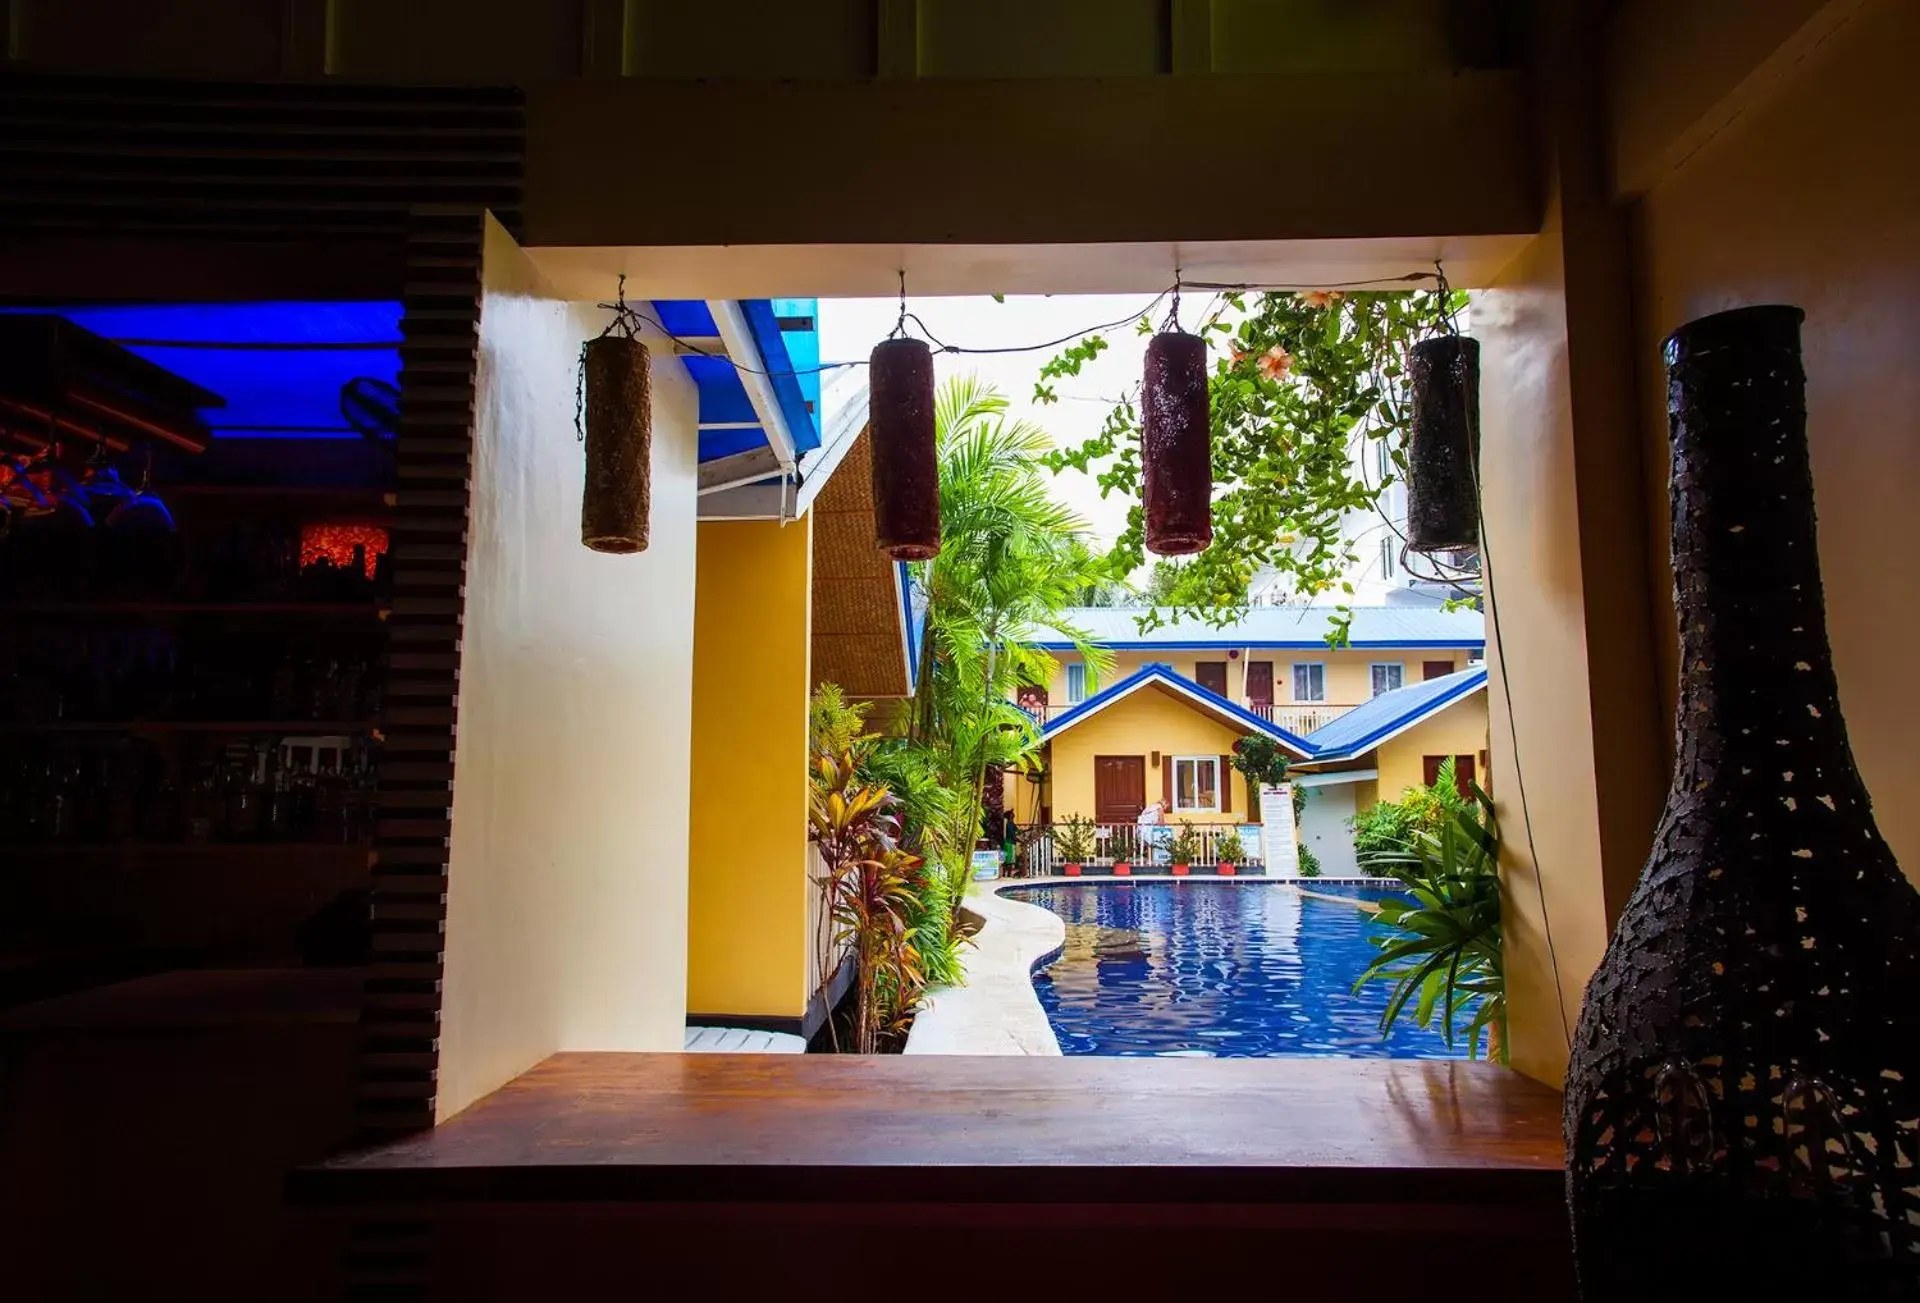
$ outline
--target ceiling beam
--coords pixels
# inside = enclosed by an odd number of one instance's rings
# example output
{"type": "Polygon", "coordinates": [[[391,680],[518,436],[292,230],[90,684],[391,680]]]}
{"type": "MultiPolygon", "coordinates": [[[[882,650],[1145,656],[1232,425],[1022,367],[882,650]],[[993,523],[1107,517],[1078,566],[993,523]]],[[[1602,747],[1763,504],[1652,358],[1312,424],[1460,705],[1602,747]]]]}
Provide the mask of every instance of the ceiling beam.
{"type": "Polygon", "coordinates": [[[781,481],[737,486],[699,497],[697,517],[702,520],[785,520],[793,518],[790,507],[793,489],[789,482],[781,481]]]}
{"type": "Polygon", "coordinates": [[[782,468],[772,448],[763,446],[748,451],[701,462],[698,473],[698,494],[705,495],[781,474],[782,468]]]}
{"type": "Polygon", "coordinates": [[[529,247],[760,244],[1003,244],[1421,237],[1536,233],[1543,219],[1526,82],[1520,71],[1393,70],[1248,76],[985,79],[953,78],[786,81],[629,79],[529,85],[523,243],[529,247]],[[810,139],[848,142],[824,168],[815,150],[772,148],[753,155],[753,190],[779,202],[742,203],[738,151],[682,146],[671,153],[671,186],[657,169],[607,166],[662,122],[699,123],[701,140],[761,141],[779,124],[806,123],[810,139]],[[1152,203],[1125,203],[1123,181],[1143,171],[1155,180],[1152,203]],[[1233,203],[1203,178],[1233,177],[1233,203]]]}

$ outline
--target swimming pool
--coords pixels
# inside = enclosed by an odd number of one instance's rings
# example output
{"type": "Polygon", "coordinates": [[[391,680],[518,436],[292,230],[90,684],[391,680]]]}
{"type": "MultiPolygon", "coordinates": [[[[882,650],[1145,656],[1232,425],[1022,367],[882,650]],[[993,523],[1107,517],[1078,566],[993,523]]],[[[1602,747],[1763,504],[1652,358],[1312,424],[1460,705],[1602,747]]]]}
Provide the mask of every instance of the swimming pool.
{"type": "MultiPolygon", "coordinates": [[[[1188,882],[1057,884],[1007,891],[1009,897],[1049,909],[1064,919],[1067,934],[1060,958],[1034,976],[1034,986],[1063,1052],[1070,1055],[1262,1057],[1279,1056],[1442,1058],[1465,1057],[1464,1039],[1450,1051],[1438,1029],[1422,1030],[1405,1015],[1384,1038],[1377,1027],[1390,989],[1374,983],[1355,995],[1351,984],[1377,952],[1365,939],[1373,929],[1370,914],[1352,905],[1305,896],[1289,887],[1266,883],[1188,882]]],[[[1389,894],[1382,889],[1345,887],[1339,894],[1376,898],[1389,894]]]]}

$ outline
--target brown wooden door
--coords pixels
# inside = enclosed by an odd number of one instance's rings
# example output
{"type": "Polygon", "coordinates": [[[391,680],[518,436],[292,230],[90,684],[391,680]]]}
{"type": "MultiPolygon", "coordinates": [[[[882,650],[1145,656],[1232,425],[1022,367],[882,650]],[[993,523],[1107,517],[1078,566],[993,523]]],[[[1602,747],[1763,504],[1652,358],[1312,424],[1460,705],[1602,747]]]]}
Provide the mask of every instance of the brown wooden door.
{"type": "Polygon", "coordinates": [[[1200,686],[1220,695],[1226,695],[1227,687],[1226,661],[1201,661],[1196,663],[1196,671],[1195,680],[1200,686]]]}
{"type": "Polygon", "coordinates": [[[1145,806],[1145,757],[1136,756],[1098,756],[1094,757],[1095,821],[1104,824],[1132,824],[1145,806]]]}
{"type": "Polygon", "coordinates": [[[1273,663],[1269,661],[1248,661],[1246,668],[1246,695],[1249,706],[1270,706],[1273,702],[1273,663]]]}
{"type": "Polygon", "coordinates": [[[1453,661],[1448,660],[1442,661],[1423,661],[1422,666],[1422,681],[1431,680],[1448,675],[1456,671],[1453,661]]]}
{"type": "Polygon", "coordinates": [[[1474,755],[1461,755],[1450,757],[1443,755],[1422,756],[1423,780],[1426,786],[1431,787],[1438,781],[1440,766],[1450,758],[1454,761],[1456,790],[1463,797],[1471,796],[1469,785],[1476,780],[1476,764],[1474,755]]]}

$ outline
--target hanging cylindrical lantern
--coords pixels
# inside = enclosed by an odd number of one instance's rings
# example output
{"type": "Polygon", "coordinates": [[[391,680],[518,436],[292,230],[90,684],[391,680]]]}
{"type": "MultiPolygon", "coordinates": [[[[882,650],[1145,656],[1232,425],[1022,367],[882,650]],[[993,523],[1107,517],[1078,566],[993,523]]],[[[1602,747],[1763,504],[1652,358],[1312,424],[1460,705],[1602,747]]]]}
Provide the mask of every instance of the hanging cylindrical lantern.
{"type": "Polygon", "coordinates": [[[1158,333],[1148,344],[1144,371],[1142,453],[1144,488],[1145,544],[1149,551],[1162,556],[1186,555],[1204,550],[1212,541],[1211,505],[1212,473],[1206,342],[1201,337],[1177,331],[1158,333]]]}
{"type": "Polygon", "coordinates": [[[582,542],[589,550],[624,555],[645,550],[649,543],[651,418],[649,350],[637,339],[610,333],[588,342],[583,349],[585,476],[581,518],[582,542]]]}
{"type": "Polygon", "coordinates": [[[1473,339],[1448,333],[1421,341],[1412,346],[1409,367],[1412,394],[1410,431],[1407,444],[1407,520],[1409,549],[1423,553],[1476,548],[1479,543],[1476,466],[1479,444],[1479,344],[1473,339]]]}
{"type": "Polygon", "coordinates": [[[931,351],[925,341],[895,337],[878,343],[870,354],[870,441],[877,546],[895,560],[926,560],[939,554],[941,526],[934,406],[934,383],[931,351]]]}

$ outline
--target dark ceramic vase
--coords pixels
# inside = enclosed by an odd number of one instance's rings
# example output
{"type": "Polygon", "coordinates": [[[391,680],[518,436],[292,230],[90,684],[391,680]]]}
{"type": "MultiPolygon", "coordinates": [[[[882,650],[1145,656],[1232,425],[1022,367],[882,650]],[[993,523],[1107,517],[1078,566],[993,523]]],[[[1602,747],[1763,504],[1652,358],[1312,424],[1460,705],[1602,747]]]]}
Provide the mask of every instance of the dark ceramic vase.
{"type": "Polygon", "coordinates": [[[1878,833],[1842,722],[1823,615],[1796,308],[1758,307],[1709,316],[1684,326],[1666,342],[1672,451],[1672,549],[1682,657],[1675,771],[1652,854],[1585,997],[1568,1071],[1565,1112],[1569,1196],[1583,1296],[1588,1303],[1779,1299],[1800,1301],[1916,1298],[1920,1264],[1920,901],[1878,833]]]}

